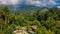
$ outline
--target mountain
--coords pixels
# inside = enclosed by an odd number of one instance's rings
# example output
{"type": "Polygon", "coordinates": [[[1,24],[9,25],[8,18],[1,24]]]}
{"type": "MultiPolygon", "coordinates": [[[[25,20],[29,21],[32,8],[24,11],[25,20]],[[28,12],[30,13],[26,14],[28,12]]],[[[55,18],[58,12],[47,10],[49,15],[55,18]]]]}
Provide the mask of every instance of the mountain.
{"type": "MultiPolygon", "coordinates": [[[[40,10],[44,9],[48,9],[48,7],[43,7],[31,5],[19,4],[21,5],[7,5],[7,6],[10,10],[12,13],[22,12],[27,13],[31,13],[29,12],[40,10]]],[[[1,5],[4,6],[6,5],[1,5]]]]}
{"type": "Polygon", "coordinates": [[[25,5],[21,4],[23,5],[11,5],[7,7],[9,7],[11,11],[16,12],[29,12],[39,10],[41,10],[45,8],[48,9],[47,7],[43,7],[30,5],[25,5]]]}

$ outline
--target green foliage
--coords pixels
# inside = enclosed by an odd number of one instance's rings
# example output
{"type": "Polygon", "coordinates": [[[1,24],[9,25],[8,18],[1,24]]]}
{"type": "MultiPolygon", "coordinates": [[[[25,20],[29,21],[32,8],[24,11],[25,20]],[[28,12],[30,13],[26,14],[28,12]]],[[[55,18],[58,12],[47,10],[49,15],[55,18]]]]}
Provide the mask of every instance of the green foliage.
{"type": "Polygon", "coordinates": [[[49,11],[43,11],[37,10],[33,12],[33,11],[32,9],[32,13],[27,14],[21,13],[14,13],[16,14],[11,13],[8,7],[0,7],[0,34],[14,34],[12,32],[15,30],[13,29],[19,26],[22,26],[17,29],[22,29],[20,28],[24,26],[29,28],[26,29],[29,31],[31,30],[37,34],[60,34],[60,10],[59,12],[58,8],[51,8],[47,10],[49,11]],[[36,25],[37,27],[38,28],[34,30],[34,31],[29,27],[33,25],[36,25]]]}

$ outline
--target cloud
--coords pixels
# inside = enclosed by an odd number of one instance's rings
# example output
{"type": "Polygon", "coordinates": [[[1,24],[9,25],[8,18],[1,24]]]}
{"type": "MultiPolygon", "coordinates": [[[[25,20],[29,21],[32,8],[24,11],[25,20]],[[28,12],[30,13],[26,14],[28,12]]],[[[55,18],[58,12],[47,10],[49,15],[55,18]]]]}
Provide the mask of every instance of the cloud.
{"type": "Polygon", "coordinates": [[[60,6],[57,6],[57,8],[60,8],[60,6]]]}
{"type": "Polygon", "coordinates": [[[18,4],[18,0],[11,0],[9,1],[13,4],[18,4]]]}
{"type": "Polygon", "coordinates": [[[55,5],[57,3],[53,0],[43,0],[41,3],[42,6],[46,6],[49,5],[47,6],[55,5]]]}
{"type": "Polygon", "coordinates": [[[30,5],[41,6],[53,5],[57,4],[56,3],[54,0],[25,0],[26,4],[30,5]]]}
{"type": "Polygon", "coordinates": [[[21,0],[0,0],[0,4],[7,5],[14,5],[19,4],[19,1],[21,0]]]}
{"type": "Polygon", "coordinates": [[[4,0],[0,0],[0,4],[5,4],[6,2],[6,0],[2,1],[4,0]]]}
{"type": "Polygon", "coordinates": [[[46,1],[48,0],[42,0],[41,3],[42,6],[46,6],[48,2],[46,1]]]}
{"type": "Polygon", "coordinates": [[[12,5],[23,4],[23,3],[27,5],[31,5],[38,6],[44,6],[51,5],[55,5],[57,3],[53,0],[0,0],[0,4],[7,5],[12,5]]]}
{"type": "Polygon", "coordinates": [[[33,5],[40,6],[41,2],[38,0],[25,0],[26,4],[29,5],[33,5]]]}
{"type": "Polygon", "coordinates": [[[49,0],[48,4],[53,5],[57,3],[53,0],[49,0]]]}

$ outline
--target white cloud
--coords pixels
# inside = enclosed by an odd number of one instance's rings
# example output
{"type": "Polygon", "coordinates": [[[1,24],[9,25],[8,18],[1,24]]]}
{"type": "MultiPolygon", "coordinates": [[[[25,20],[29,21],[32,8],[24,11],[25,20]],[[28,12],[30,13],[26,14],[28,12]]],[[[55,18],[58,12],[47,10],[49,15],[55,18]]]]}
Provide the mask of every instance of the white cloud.
{"type": "Polygon", "coordinates": [[[60,8],[60,6],[57,6],[57,8],[60,8]]]}
{"type": "Polygon", "coordinates": [[[57,3],[53,0],[49,0],[48,4],[53,5],[57,3]]]}
{"type": "Polygon", "coordinates": [[[46,6],[47,5],[47,1],[46,3],[47,0],[43,0],[41,3],[42,6],[46,6]]]}
{"type": "Polygon", "coordinates": [[[53,5],[55,5],[57,3],[53,0],[43,0],[42,2],[42,6],[53,5]]]}
{"type": "Polygon", "coordinates": [[[26,4],[30,5],[41,6],[53,5],[54,5],[57,3],[53,0],[48,0],[50,1],[46,0],[41,0],[43,1],[37,0],[25,0],[26,2],[26,4]]]}
{"type": "Polygon", "coordinates": [[[24,4],[30,5],[41,6],[47,6],[47,4],[49,5],[53,5],[57,3],[53,0],[49,0],[48,3],[47,0],[41,0],[43,1],[37,0],[0,0],[0,4],[7,5],[11,5],[22,4],[24,1],[24,4]]]}
{"type": "Polygon", "coordinates": [[[7,5],[13,5],[18,4],[20,0],[0,0],[0,4],[7,5]]]}
{"type": "Polygon", "coordinates": [[[33,5],[40,6],[41,2],[38,0],[25,0],[26,4],[33,5]]]}
{"type": "Polygon", "coordinates": [[[18,0],[11,0],[9,1],[13,4],[18,4],[18,0]]]}
{"type": "Polygon", "coordinates": [[[0,4],[6,4],[6,0],[2,1],[4,0],[0,0],[0,4]]]}

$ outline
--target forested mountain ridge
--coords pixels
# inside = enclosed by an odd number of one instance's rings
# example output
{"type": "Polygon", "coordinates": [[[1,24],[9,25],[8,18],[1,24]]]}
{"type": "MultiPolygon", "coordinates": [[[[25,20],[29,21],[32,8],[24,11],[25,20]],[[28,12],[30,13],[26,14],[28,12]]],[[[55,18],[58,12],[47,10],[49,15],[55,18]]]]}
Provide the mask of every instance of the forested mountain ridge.
{"type": "MultiPolygon", "coordinates": [[[[31,10],[35,11],[36,10],[48,9],[48,7],[43,7],[30,5],[8,5],[10,6],[6,6],[11,10],[11,12],[15,13],[13,12],[31,12],[31,10]]],[[[2,5],[2,7],[3,7],[3,6],[2,5]]]]}

